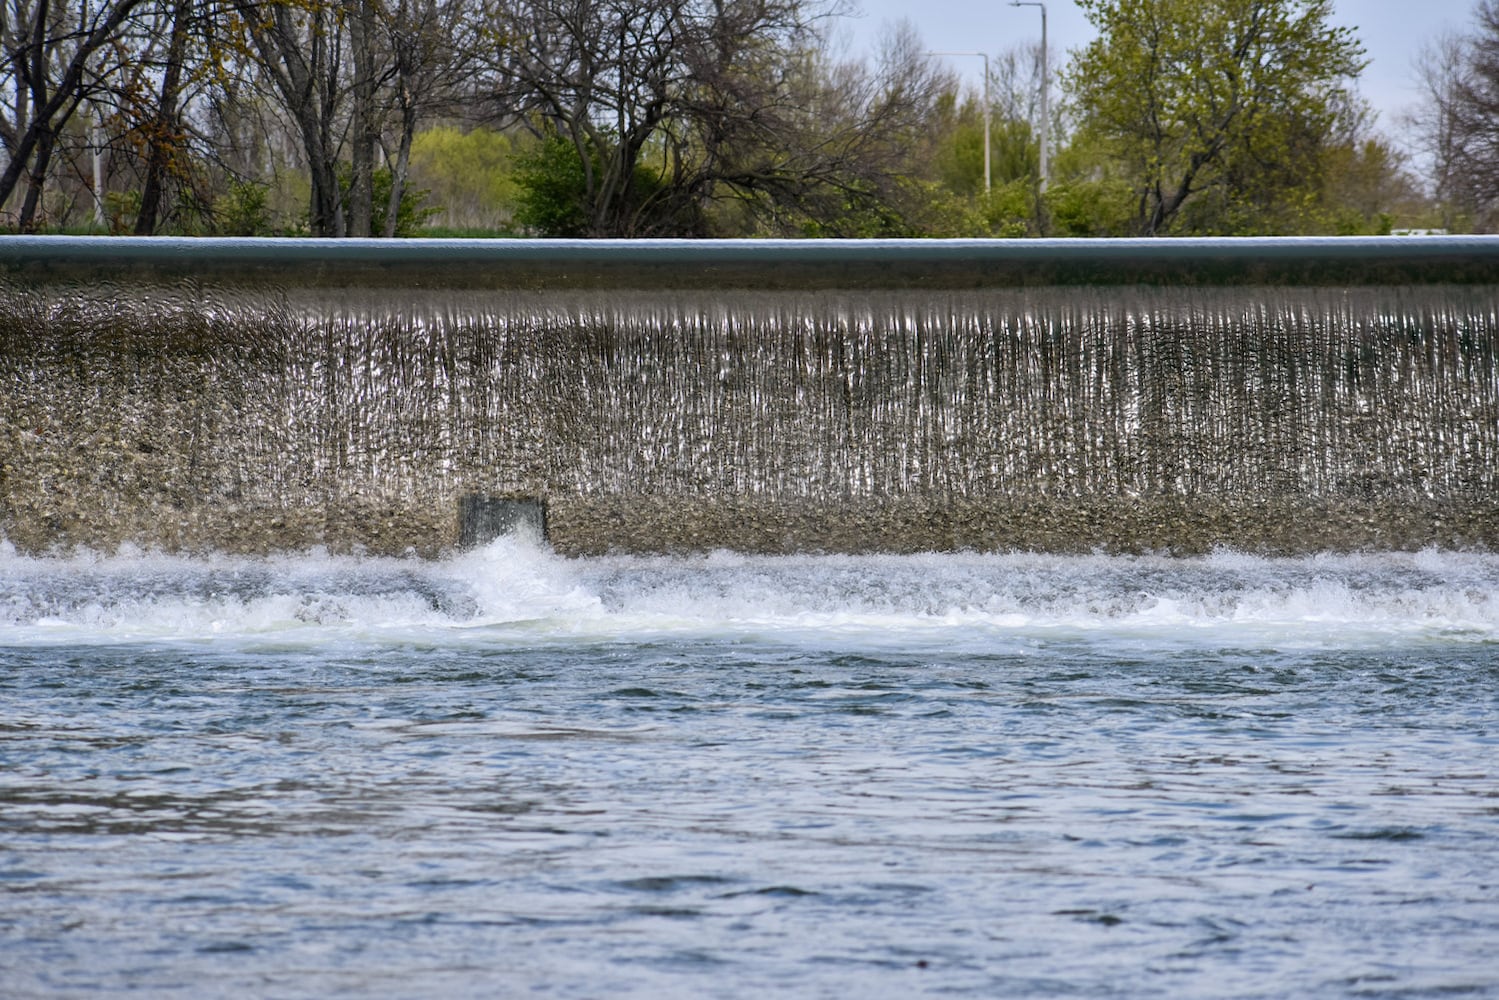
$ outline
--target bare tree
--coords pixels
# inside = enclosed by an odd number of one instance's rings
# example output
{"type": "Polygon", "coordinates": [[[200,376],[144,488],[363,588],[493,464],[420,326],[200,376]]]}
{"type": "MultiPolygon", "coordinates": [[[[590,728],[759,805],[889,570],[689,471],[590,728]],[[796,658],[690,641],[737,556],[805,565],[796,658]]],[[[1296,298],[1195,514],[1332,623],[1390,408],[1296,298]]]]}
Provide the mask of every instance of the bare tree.
{"type": "Polygon", "coordinates": [[[459,21],[453,0],[234,0],[254,64],[250,69],[268,79],[299,139],[310,180],[309,229],[317,236],[370,236],[376,216],[373,179],[379,153],[392,165],[392,183],[383,232],[392,235],[405,187],[405,174],[411,140],[423,114],[441,101],[445,78],[454,74],[456,48],[444,32],[459,21]],[[341,178],[345,163],[348,171],[347,192],[341,178]]]}
{"type": "Polygon", "coordinates": [[[194,0],[173,0],[168,9],[167,46],[162,62],[159,86],[156,90],[154,106],[150,110],[146,137],[148,150],[138,212],[134,229],[136,235],[150,235],[156,231],[171,160],[182,144],[181,103],[194,0]]]}
{"type": "Polygon", "coordinates": [[[921,130],[947,78],[932,68],[913,35],[889,48],[878,71],[828,59],[818,28],[829,9],[806,0],[491,0],[481,9],[492,40],[488,61],[491,102],[499,121],[531,127],[563,155],[546,169],[576,173],[573,182],[557,175],[558,197],[574,182],[576,207],[563,231],[579,235],[702,235],[714,230],[713,214],[750,212],[778,229],[806,216],[829,220],[876,201],[909,161],[911,135],[921,130]]]}
{"type": "Polygon", "coordinates": [[[957,88],[956,76],[932,60],[914,27],[905,21],[890,28],[881,40],[874,64],[831,61],[820,55],[790,87],[788,111],[743,162],[753,165],[749,172],[727,174],[725,180],[741,189],[766,195],[760,208],[783,214],[789,208],[804,218],[803,230],[838,236],[871,235],[907,235],[920,229],[916,218],[928,209],[930,198],[918,179],[927,175],[941,128],[937,109],[957,88]]]}
{"type": "Polygon", "coordinates": [[[1464,57],[1464,45],[1460,36],[1448,32],[1426,45],[1417,56],[1415,68],[1422,96],[1420,102],[1405,115],[1405,123],[1413,136],[1417,152],[1425,158],[1431,171],[1435,191],[1447,191],[1450,186],[1446,175],[1456,156],[1453,143],[1452,116],[1457,75],[1461,70],[1464,57]]]}
{"type": "Polygon", "coordinates": [[[257,61],[257,69],[268,77],[296,128],[305,155],[310,184],[308,225],[313,235],[342,237],[348,233],[347,220],[342,208],[337,169],[344,124],[342,112],[345,84],[341,74],[346,40],[341,10],[333,0],[315,0],[309,3],[245,0],[236,6],[257,61]]]}
{"type": "Polygon", "coordinates": [[[91,9],[87,2],[75,9],[47,0],[6,0],[0,7],[0,89],[8,98],[0,115],[0,139],[8,159],[0,176],[0,205],[7,204],[24,177],[27,185],[16,223],[25,230],[35,224],[40,198],[61,131],[87,100],[106,91],[110,75],[120,66],[106,47],[119,38],[130,20],[144,4],[142,0],[112,0],[91,9]]]}
{"type": "Polygon", "coordinates": [[[383,108],[382,148],[392,176],[385,214],[384,237],[394,236],[408,180],[413,139],[420,122],[452,109],[460,99],[474,48],[470,43],[459,44],[455,34],[465,26],[466,0],[396,0],[379,7],[379,23],[389,62],[387,83],[389,95],[383,108]]]}
{"type": "Polygon", "coordinates": [[[1480,0],[1475,9],[1473,30],[1467,35],[1446,34],[1424,49],[1415,66],[1424,96],[1411,118],[1422,152],[1430,158],[1437,197],[1450,208],[1470,216],[1479,228],[1487,230],[1499,225],[1499,0],[1480,0]]]}

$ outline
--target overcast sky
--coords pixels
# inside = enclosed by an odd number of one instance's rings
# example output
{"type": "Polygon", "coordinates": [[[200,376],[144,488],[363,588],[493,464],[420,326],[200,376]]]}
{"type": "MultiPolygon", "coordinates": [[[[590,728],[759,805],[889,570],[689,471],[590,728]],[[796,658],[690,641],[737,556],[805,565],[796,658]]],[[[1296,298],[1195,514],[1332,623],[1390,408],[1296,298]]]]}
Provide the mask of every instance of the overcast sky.
{"type": "MultiPolygon", "coordinates": [[[[1411,63],[1422,46],[1445,29],[1468,29],[1475,0],[1335,0],[1336,22],[1355,29],[1370,62],[1360,81],[1360,92],[1380,113],[1380,126],[1393,137],[1398,134],[1398,113],[1418,99],[1411,63]]],[[[847,23],[849,54],[871,51],[883,25],[903,19],[911,20],[930,49],[997,52],[1039,39],[1041,15],[1036,6],[1014,7],[1004,0],[856,0],[864,16],[847,23]]],[[[1064,58],[1067,51],[1085,45],[1093,36],[1092,27],[1072,0],[1046,0],[1050,48],[1064,58]]],[[[981,83],[982,61],[976,58],[953,58],[951,65],[976,87],[981,83]]]]}

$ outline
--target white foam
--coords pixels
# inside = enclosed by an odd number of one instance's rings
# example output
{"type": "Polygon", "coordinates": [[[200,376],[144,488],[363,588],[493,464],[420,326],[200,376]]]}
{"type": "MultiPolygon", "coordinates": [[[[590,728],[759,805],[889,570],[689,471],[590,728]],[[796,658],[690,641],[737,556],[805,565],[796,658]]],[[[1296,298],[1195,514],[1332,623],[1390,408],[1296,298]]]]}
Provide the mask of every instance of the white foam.
{"type": "Polygon", "coordinates": [[[509,538],[442,560],[342,556],[319,551],[262,558],[223,555],[191,557],[128,549],[109,555],[84,551],[49,558],[28,557],[0,544],[0,642],[10,644],[243,638],[317,642],[339,639],[462,642],[641,639],[669,635],[776,638],[794,642],[929,643],[982,647],[1013,639],[1064,634],[1157,642],[1268,642],[1358,644],[1395,640],[1492,641],[1499,637],[1499,555],[1427,551],[1276,559],[1225,551],[1201,558],[956,554],[763,557],[721,552],[698,556],[565,559],[534,542],[509,538]]]}

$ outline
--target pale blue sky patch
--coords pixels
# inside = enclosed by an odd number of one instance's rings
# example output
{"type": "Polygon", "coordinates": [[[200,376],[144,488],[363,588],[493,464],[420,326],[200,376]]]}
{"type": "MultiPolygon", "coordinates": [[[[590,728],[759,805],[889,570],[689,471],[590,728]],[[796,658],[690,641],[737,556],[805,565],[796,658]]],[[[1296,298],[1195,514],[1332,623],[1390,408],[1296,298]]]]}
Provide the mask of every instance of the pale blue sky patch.
{"type": "MultiPolygon", "coordinates": [[[[1371,62],[1360,80],[1360,92],[1379,113],[1380,128],[1393,138],[1400,138],[1399,113],[1419,100],[1414,61],[1421,48],[1445,30],[1468,30],[1476,0],[1338,0],[1335,5],[1336,23],[1355,28],[1371,62]]],[[[982,51],[992,54],[1040,39],[1040,12],[1034,6],[1012,7],[1007,0],[990,0],[981,4],[963,0],[857,0],[864,15],[846,22],[850,54],[871,53],[883,26],[904,18],[911,21],[932,50],[982,51]]],[[[1087,43],[1093,36],[1093,29],[1074,0],[1047,0],[1048,35],[1059,64],[1065,64],[1066,53],[1087,43]]],[[[955,57],[951,66],[976,88],[980,85],[982,61],[955,57]]]]}

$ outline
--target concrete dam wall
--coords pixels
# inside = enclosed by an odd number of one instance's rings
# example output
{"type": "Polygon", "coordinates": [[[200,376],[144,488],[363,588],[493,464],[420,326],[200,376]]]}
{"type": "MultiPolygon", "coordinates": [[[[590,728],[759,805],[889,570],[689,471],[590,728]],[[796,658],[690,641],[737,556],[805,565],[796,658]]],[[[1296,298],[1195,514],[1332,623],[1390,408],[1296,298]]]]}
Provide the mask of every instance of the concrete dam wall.
{"type": "Polygon", "coordinates": [[[75,546],[263,551],[312,547],[431,554],[476,541],[533,511],[561,553],[739,549],[766,552],[961,549],[1247,551],[1496,546],[1499,528],[1499,241],[1484,238],[1051,241],[678,242],[197,240],[12,237],[0,244],[0,536],[25,552],[75,546]]]}

